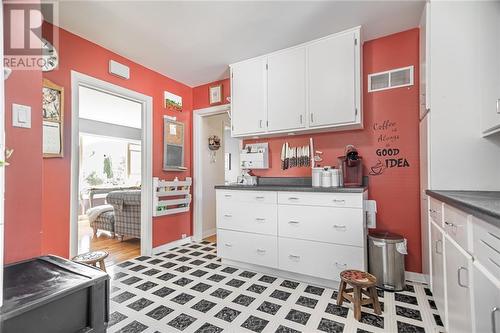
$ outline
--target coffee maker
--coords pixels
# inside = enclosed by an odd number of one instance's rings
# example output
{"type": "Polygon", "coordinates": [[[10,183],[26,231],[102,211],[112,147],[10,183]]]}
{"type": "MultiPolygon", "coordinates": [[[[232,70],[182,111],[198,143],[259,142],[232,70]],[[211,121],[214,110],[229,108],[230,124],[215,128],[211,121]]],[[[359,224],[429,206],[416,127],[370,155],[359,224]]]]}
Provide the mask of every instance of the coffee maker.
{"type": "Polygon", "coordinates": [[[357,149],[352,145],[347,145],[345,149],[345,155],[338,157],[339,167],[342,173],[343,185],[345,187],[358,187],[362,186],[363,171],[363,167],[362,158],[358,153],[357,149]]]}

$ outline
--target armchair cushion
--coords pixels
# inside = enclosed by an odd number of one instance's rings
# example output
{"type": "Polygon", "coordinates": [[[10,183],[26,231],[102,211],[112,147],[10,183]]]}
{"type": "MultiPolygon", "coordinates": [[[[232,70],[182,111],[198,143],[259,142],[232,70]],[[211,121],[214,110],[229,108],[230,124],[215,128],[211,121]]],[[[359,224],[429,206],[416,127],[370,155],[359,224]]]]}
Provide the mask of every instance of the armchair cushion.
{"type": "Polygon", "coordinates": [[[115,233],[116,233],[122,236],[140,237],[141,211],[141,190],[128,190],[126,191],[114,191],[109,193],[106,198],[107,202],[113,206],[115,218],[115,233]]]}

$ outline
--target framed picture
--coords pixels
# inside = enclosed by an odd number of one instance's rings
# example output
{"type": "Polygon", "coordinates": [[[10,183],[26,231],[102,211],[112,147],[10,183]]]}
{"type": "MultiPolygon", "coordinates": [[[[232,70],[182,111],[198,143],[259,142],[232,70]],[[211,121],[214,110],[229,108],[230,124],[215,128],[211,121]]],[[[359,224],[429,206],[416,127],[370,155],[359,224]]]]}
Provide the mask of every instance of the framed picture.
{"type": "Polygon", "coordinates": [[[42,102],[43,150],[43,158],[63,157],[63,146],[64,102],[64,88],[46,79],[43,79],[42,94],[42,102]]]}
{"type": "Polygon", "coordinates": [[[218,84],[218,85],[211,86],[209,89],[209,100],[211,105],[213,104],[217,104],[222,102],[222,84],[218,84]]]}
{"type": "Polygon", "coordinates": [[[167,110],[182,112],[182,97],[166,91],[164,93],[164,101],[165,105],[164,105],[167,110]]]}
{"type": "Polygon", "coordinates": [[[184,124],[167,118],[164,118],[163,160],[163,171],[185,171],[187,167],[184,167],[184,124]]]}

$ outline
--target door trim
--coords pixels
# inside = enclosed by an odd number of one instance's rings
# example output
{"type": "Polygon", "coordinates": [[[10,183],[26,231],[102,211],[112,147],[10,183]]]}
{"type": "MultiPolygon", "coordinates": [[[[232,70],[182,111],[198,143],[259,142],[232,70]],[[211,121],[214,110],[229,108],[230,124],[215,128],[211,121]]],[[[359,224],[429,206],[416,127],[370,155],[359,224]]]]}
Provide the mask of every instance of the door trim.
{"type": "Polygon", "coordinates": [[[203,194],[203,185],[201,161],[202,161],[202,148],[206,143],[206,138],[203,138],[201,134],[203,117],[221,114],[228,112],[230,112],[230,104],[225,104],[201,109],[193,110],[193,191],[194,203],[193,226],[193,241],[201,241],[203,238],[203,214],[202,210],[203,194]]]}
{"type": "Polygon", "coordinates": [[[71,107],[71,183],[70,206],[70,257],[76,256],[78,249],[78,206],[79,166],[79,91],[78,87],[83,86],[98,90],[137,102],[142,104],[142,131],[141,138],[142,153],[141,198],[141,255],[151,255],[152,251],[152,157],[152,135],[153,129],[152,125],[153,101],[152,97],[119,86],[75,71],[71,71],[71,107]]]}

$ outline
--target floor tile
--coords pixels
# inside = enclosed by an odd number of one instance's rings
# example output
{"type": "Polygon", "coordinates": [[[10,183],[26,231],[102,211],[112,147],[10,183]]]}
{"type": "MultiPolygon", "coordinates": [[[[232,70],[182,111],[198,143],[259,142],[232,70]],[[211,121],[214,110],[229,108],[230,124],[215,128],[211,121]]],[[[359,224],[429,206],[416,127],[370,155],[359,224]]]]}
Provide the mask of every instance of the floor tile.
{"type": "Polygon", "coordinates": [[[226,307],[225,307],[215,315],[215,317],[226,321],[228,322],[232,322],[241,312],[237,310],[226,307]]]}
{"type": "Polygon", "coordinates": [[[147,313],[146,315],[154,319],[159,320],[160,320],[169,314],[174,311],[174,310],[162,305],[161,305],[147,313]]]}
{"type": "Polygon", "coordinates": [[[269,314],[274,315],[278,312],[281,307],[282,306],[271,302],[265,301],[256,309],[259,311],[261,311],[269,314]]]}
{"type": "Polygon", "coordinates": [[[285,318],[285,319],[290,320],[297,323],[304,325],[306,325],[311,315],[308,313],[297,310],[292,309],[287,315],[285,318]]]}
{"type": "Polygon", "coordinates": [[[269,321],[255,316],[251,316],[240,326],[258,333],[261,333],[265,328],[268,325],[269,321]]]}
{"type": "Polygon", "coordinates": [[[195,318],[183,313],[170,321],[168,325],[182,331],[196,321],[196,318],[195,318]]]}
{"type": "Polygon", "coordinates": [[[318,326],[318,330],[325,332],[334,333],[340,333],[344,331],[344,324],[331,320],[324,318],[322,318],[318,326]]]}

